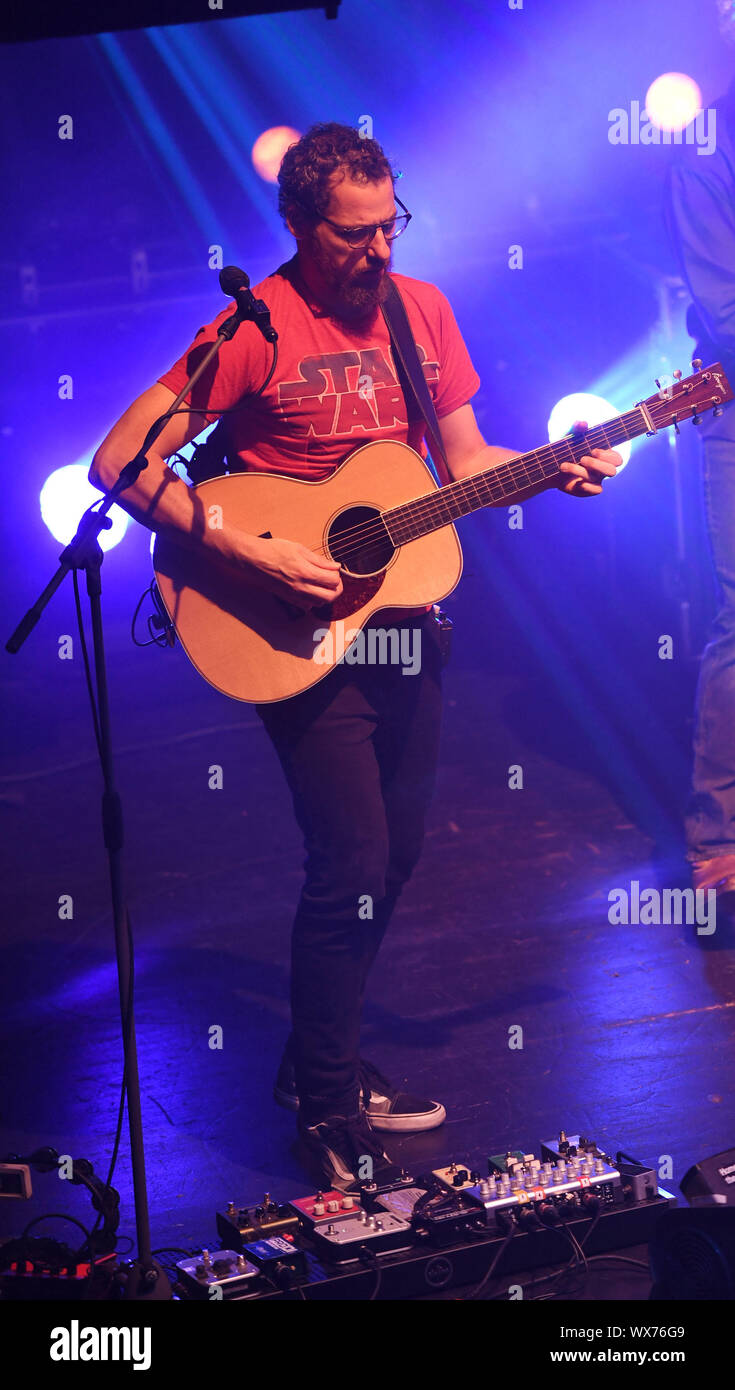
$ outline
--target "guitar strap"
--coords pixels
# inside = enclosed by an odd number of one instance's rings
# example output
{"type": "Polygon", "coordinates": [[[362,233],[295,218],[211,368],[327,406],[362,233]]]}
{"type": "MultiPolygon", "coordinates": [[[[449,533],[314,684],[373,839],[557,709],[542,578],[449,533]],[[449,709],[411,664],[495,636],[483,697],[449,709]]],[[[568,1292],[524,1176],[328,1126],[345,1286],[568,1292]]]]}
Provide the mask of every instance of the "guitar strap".
{"type": "Polygon", "coordinates": [[[204,441],[195,447],[194,451],[186,466],[186,470],[193,484],[197,484],[230,471],[226,456],[228,444],[227,433],[227,418],[223,415],[204,441]]]}
{"type": "Polygon", "coordinates": [[[441,437],[438,420],[429,388],[419,359],[416,345],[403,300],[395,283],[390,276],[386,276],[387,292],[381,308],[390,335],[397,374],[406,402],[409,422],[424,420],[427,442],[439,481],[443,485],[451,480],[446,453],[441,437]]]}

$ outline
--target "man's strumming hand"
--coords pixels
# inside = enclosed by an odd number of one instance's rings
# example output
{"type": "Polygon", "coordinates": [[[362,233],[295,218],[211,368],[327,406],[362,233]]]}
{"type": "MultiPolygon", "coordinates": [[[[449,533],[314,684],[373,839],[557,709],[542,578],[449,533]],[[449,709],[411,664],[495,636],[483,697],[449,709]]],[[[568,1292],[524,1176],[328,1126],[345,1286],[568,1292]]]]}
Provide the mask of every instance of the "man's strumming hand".
{"type": "Polygon", "coordinates": [[[339,564],[299,543],[276,537],[269,538],[257,537],[235,530],[230,530],[225,534],[218,532],[216,548],[219,556],[246,578],[249,583],[267,590],[307,611],[312,607],[331,602],[341,595],[343,588],[339,564]]]}

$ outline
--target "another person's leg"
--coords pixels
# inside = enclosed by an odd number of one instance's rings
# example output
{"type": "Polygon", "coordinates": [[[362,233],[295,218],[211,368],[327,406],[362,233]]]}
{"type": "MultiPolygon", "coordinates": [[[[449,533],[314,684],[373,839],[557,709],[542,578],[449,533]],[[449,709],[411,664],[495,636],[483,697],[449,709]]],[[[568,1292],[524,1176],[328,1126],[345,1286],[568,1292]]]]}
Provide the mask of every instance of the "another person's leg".
{"type": "Polygon", "coordinates": [[[719,608],[701,664],[698,683],[695,721],[692,793],[686,820],[688,855],[694,866],[696,886],[715,886],[724,876],[735,875],[735,413],[730,405],[719,420],[710,419],[704,432],[703,451],[704,498],[711,550],[719,591],[719,608]]]}

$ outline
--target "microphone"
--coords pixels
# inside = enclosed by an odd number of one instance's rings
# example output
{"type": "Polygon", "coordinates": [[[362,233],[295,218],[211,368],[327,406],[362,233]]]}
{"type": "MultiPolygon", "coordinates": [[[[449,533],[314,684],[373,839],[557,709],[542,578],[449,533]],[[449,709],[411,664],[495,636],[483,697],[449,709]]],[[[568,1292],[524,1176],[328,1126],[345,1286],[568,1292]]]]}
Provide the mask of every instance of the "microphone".
{"type": "Polygon", "coordinates": [[[249,276],[240,268],[230,265],[222,269],[219,274],[219,282],[222,290],[229,298],[236,298],[238,290],[242,288],[248,289],[250,284],[249,276]]]}
{"type": "Polygon", "coordinates": [[[269,310],[264,301],[254,297],[249,287],[250,283],[248,275],[237,266],[227,266],[220,271],[219,282],[223,293],[236,301],[238,314],[241,320],[246,319],[255,322],[268,343],[276,343],[278,334],[271,324],[269,310]]]}

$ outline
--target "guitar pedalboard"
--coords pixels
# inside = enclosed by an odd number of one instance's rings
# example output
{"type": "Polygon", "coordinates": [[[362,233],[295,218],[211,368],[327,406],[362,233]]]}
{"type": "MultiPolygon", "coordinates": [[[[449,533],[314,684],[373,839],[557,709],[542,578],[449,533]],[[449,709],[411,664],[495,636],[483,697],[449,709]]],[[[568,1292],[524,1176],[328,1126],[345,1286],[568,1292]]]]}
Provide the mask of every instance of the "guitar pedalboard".
{"type": "Polygon", "coordinates": [[[476,1165],[453,1162],[416,1176],[397,1169],[394,1181],[361,1183],[353,1193],[325,1189],[279,1204],[267,1193],[259,1205],[238,1207],[233,1201],[216,1218],[225,1250],[178,1264],[184,1296],[210,1296],[213,1283],[221,1284],[223,1298],[335,1298],[420,1297],[432,1289],[460,1286],[481,1279],[503,1246],[498,1276],[562,1262],[571,1256],[570,1233],[589,1254],[647,1242],[662,1211],[677,1202],[671,1194],[659,1188],[655,1171],[619,1151],[614,1159],[586,1137],[560,1132],[558,1139],[541,1143],[539,1155],[519,1149],[488,1156],[485,1175],[476,1165]]]}

